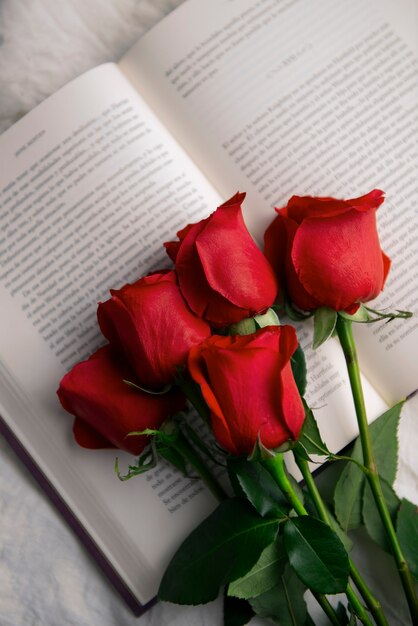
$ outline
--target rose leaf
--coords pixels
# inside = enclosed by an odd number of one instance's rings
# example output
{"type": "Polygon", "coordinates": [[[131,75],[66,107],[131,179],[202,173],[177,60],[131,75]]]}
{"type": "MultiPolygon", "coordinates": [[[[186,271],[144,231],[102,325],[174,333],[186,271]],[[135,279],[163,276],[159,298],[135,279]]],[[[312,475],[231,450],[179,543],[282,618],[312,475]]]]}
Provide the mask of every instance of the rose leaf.
{"type": "Polygon", "coordinates": [[[281,626],[295,626],[295,624],[304,624],[307,616],[306,604],[303,596],[307,587],[303,584],[289,565],[287,565],[277,585],[265,593],[249,601],[256,614],[262,617],[269,618],[281,626]]]}
{"type": "Polygon", "coordinates": [[[279,583],[285,567],[288,561],[281,538],[279,538],[262,552],[256,564],[244,575],[244,576],[229,584],[228,595],[244,599],[254,598],[266,592],[279,583]]]}
{"type": "Polygon", "coordinates": [[[305,393],[307,384],[307,369],[305,356],[302,348],[299,344],[291,359],[291,365],[294,378],[300,395],[303,397],[305,393]]]}
{"type": "Polygon", "coordinates": [[[341,541],[332,529],[322,521],[309,516],[303,516],[289,519],[284,526],[284,544],[291,565],[301,580],[312,590],[319,593],[332,594],[343,592],[347,586],[349,574],[349,562],[347,553],[341,541]]]}
{"type": "Polygon", "coordinates": [[[222,502],[215,511],[190,534],[179,548],[170,562],[161,582],[158,594],[159,599],[181,604],[193,605],[206,603],[217,598],[220,587],[241,577],[254,566],[264,548],[274,541],[279,526],[276,520],[262,518],[244,499],[232,498],[222,502]]]}
{"type": "Polygon", "coordinates": [[[370,433],[375,459],[379,474],[385,481],[392,485],[396,477],[398,458],[398,440],[397,433],[401,411],[404,402],[402,401],[391,408],[383,414],[370,425],[370,433]]]}
{"type": "Polygon", "coordinates": [[[412,574],[418,581],[418,507],[414,504],[405,499],[402,499],[397,519],[397,535],[403,552],[410,568],[412,574]]]}
{"type": "MultiPolygon", "coordinates": [[[[376,506],[371,489],[367,481],[364,486],[362,512],[363,521],[369,535],[381,548],[390,553],[390,545],[387,539],[385,530],[376,506]]],[[[394,522],[399,508],[400,502],[391,486],[382,479],[380,481],[384,498],[388,508],[390,516],[394,522]]]]}
{"type": "Polygon", "coordinates": [[[228,471],[231,478],[231,483],[236,484],[238,481],[239,489],[251,503],[261,516],[282,519],[286,518],[291,508],[276,482],[267,470],[259,463],[255,461],[249,461],[242,458],[232,457],[228,459],[228,471]]]}
{"type": "MultiPolygon", "coordinates": [[[[398,453],[397,431],[400,413],[404,402],[400,402],[383,414],[370,425],[370,435],[375,458],[380,477],[390,485],[392,485],[396,476],[398,453]]],[[[340,475],[334,494],[335,514],[343,530],[347,531],[359,527],[362,523],[362,497],[365,481],[364,475],[360,468],[353,463],[347,463],[340,475]]],[[[351,454],[351,458],[361,463],[363,461],[360,438],[357,438],[351,454]]]]}
{"type": "Polygon", "coordinates": [[[245,600],[224,595],[224,602],[223,609],[224,617],[223,626],[245,626],[254,617],[255,613],[250,604],[245,600]]]}
{"type": "MultiPolygon", "coordinates": [[[[353,463],[348,462],[342,471],[335,488],[334,495],[334,508],[337,519],[342,528],[345,532],[357,528],[362,525],[361,510],[362,495],[365,482],[365,476],[361,469],[353,463]]],[[[360,462],[362,461],[361,446],[355,446],[350,457],[360,462]]]]}

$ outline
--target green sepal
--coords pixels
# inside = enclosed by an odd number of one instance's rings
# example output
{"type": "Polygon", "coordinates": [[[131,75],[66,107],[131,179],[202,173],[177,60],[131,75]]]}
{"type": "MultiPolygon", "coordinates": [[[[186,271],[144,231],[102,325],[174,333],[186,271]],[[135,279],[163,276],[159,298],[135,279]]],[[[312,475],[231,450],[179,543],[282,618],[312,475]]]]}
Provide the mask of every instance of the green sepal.
{"type": "Polygon", "coordinates": [[[269,326],[280,326],[280,320],[276,312],[273,308],[269,308],[265,313],[254,316],[254,318],[257,328],[263,328],[269,326]]]}
{"type": "MultiPolygon", "coordinates": [[[[339,524],[333,513],[330,508],[324,500],[323,504],[326,509],[330,525],[332,529],[336,534],[344,546],[347,552],[350,552],[353,546],[353,543],[349,537],[344,531],[339,524]]],[[[317,510],[310,493],[305,487],[304,489],[305,503],[305,507],[308,513],[314,517],[317,517],[317,510]]]]}
{"type": "Polygon", "coordinates": [[[305,417],[301,432],[298,439],[298,442],[294,449],[294,452],[301,455],[308,460],[310,460],[308,454],[314,454],[322,456],[329,456],[331,453],[322,439],[319,430],[318,426],[313,413],[309,407],[304,401],[305,411],[305,417]],[[307,453],[303,455],[302,449],[307,453]]]}
{"type": "Polygon", "coordinates": [[[257,329],[257,325],[255,320],[252,316],[251,318],[246,318],[238,322],[233,324],[228,327],[228,334],[233,336],[236,335],[249,335],[255,333],[257,329]]]}
{"type": "MultiPolygon", "coordinates": [[[[304,321],[312,316],[314,314],[311,312],[305,312],[297,308],[291,303],[287,297],[285,297],[280,307],[288,318],[293,321],[298,322],[304,321]]],[[[273,308],[277,311],[277,306],[273,308]]]]}
{"type": "Polygon", "coordinates": [[[248,599],[256,597],[266,592],[279,583],[285,567],[288,562],[288,558],[284,549],[282,538],[278,537],[275,542],[266,547],[253,567],[242,577],[231,583],[228,588],[228,595],[244,599],[248,599]]]}
{"type": "Polygon", "coordinates": [[[276,451],[270,449],[265,447],[261,441],[260,436],[258,436],[253,449],[251,453],[248,458],[249,461],[261,461],[267,459],[273,459],[276,455],[276,451]]]}
{"type": "Polygon", "coordinates": [[[125,481],[135,476],[140,475],[152,469],[157,465],[158,457],[155,446],[155,442],[152,440],[149,446],[148,445],[143,454],[138,459],[136,465],[128,465],[128,471],[124,476],[120,473],[118,456],[115,458],[114,471],[119,479],[121,481],[125,481]]]}
{"type": "Polygon", "coordinates": [[[174,448],[161,442],[156,442],[156,450],[158,455],[166,460],[177,469],[184,475],[187,476],[187,472],[186,459],[174,448]]]}
{"type": "Polygon", "coordinates": [[[152,395],[164,395],[170,391],[172,390],[173,384],[168,384],[164,386],[161,390],[152,390],[141,386],[131,381],[124,379],[123,382],[127,385],[144,393],[152,395]]]}
{"type": "Polygon", "coordinates": [[[190,534],[179,548],[170,562],[161,582],[158,594],[159,599],[181,604],[189,604],[193,605],[207,603],[216,598],[222,586],[239,578],[252,568],[265,548],[274,541],[278,528],[278,521],[261,517],[247,501],[236,498],[232,498],[222,502],[215,511],[190,534]]]}
{"type": "Polygon", "coordinates": [[[147,428],[140,431],[132,431],[127,434],[126,437],[137,436],[149,436],[149,437],[153,436],[158,437],[162,442],[169,443],[173,441],[177,438],[177,433],[173,432],[168,434],[164,431],[160,429],[153,429],[147,428]]]}
{"type": "Polygon", "coordinates": [[[409,311],[401,310],[396,309],[394,312],[388,312],[376,310],[366,306],[365,307],[370,316],[370,322],[373,322],[385,320],[387,324],[395,319],[408,319],[414,316],[414,313],[409,311]]]}
{"type": "Polygon", "coordinates": [[[305,356],[302,348],[299,344],[291,359],[291,365],[293,374],[300,396],[303,397],[306,391],[307,383],[307,369],[305,356]]]}
{"type": "Polygon", "coordinates": [[[319,307],[314,314],[314,331],[312,348],[316,349],[331,337],[334,331],[336,324],[338,315],[336,311],[328,307],[319,307]]]}
{"type": "Polygon", "coordinates": [[[285,548],[288,555],[290,564],[298,576],[309,588],[315,592],[326,594],[333,594],[344,592],[348,584],[349,572],[349,562],[348,555],[342,543],[334,531],[325,523],[310,516],[304,516],[288,519],[284,526],[283,536],[285,548]]]}
{"type": "Polygon", "coordinates": [[[186,462],[182,455],[177,452],[174,447],[180,433],[179,425],[170,419],[162,425],[161,429],[146,429],[139,431],[133,431],[127,434],[126,437],[135,436],[146,436],[150,437],[150,442],[142,454],[138,457],[137,464],[128,466],[128,471],[124,476],[120,473],[118,457],[115,459],[114,470],[120,480],[125,481],[131,478],[142,474],[154,468],[157,464],[160,455],[185,474],[186,474],[186,462]]]}
{"type": "Polygon", "coordinates": [[[396,319],[409,319],[414,315],[412,312],[398,309],[393,312],[383,310],[383,311],[376,310],[361,304],[356,312],[352,315],[342,311],[337,312],[339,316],[348,321],[359,323],[364,323],[368,324],[385,320],[386,324],[396,319]]]}
{"type": "Polygon", "coordinates": [[[292,568],[287,564],[278,584],[265,593],[255,598],[250,599],[250,603],[257,615],[261,617],[269,618],[281,626],[293,626],[305,623],[307,616],[307,610],[304,595],[306,587],[296,575],[292,568]]]}
{"type": "Polygon", "coordinates": [[[396,530],[399,542],[413,576],[418,580],[418,507],[406,499],[402,499],[397,518],[397,523],[396,530]]]}
{"type": "Polygon", "coordinates": [[[298,442],[293,448],[292,452],[300,458],[305,460],[309,462],[313,462],[303,445],[298,442]]]}
{"type": "Polygon", "coordinates": [[[277,519],[286,519],[291,508],[271,474],[258,462],[235,457],[228,458],[228,473],[236,478],[241,491],[262,517],[269,517],[277,519]]]}
{"type": "Polygon", "coordinates": [[[254,616],[255,613],[250,604],[245,600],[224,594],[223,615],[223,626],[246,626],[254,616]]]}
{"type": "Polygon", "coordinates": [[[362,303],[354,314],[350,315],[344,311],[339,311],[338,314],[342,318],[352,322],[363,323],[370,321],[371,317],[366,307],[362,303]]]}
{"type": "Polygon", "coordinates": [[[276,455],[278,453],[282,453],[287,452],[293,449],[295,445],[295,441],[293,439],[289,439],[279,446],[271,450],[268,451],[272,453],[272,455],[276,455]]]}

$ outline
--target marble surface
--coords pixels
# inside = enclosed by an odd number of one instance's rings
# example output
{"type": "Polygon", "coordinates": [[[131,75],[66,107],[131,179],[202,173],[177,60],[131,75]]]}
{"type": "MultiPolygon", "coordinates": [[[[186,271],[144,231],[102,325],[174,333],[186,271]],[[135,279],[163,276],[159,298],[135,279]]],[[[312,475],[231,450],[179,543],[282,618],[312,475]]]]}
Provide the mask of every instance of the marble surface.
{"type": "MultiPolygon", "coordinates": [[[[214,626],[223,624],[220,602],[193,608],[159,604],[139,619],[134,618],[64,522],[4,441],[0,439],[0,625],[5,626],[160,626],[214,626]]],[[[102,62],[118,59],[139,36],[179,4],[181,0],[0,0],[0,131],[4,130],[48,95],[80,73],[102,62]]],[[[400,431],[402,456],[396,486],[398,494],[418,502],[418,472],[417,463],[418,433],[414,423],[418,410],[418,399],[414,398],[403,417],[400,431]]],[[[398,604],[400,592],[386,556],[366,546],[360,536],[361,544],[355,556],[365,570],[377,569],[372,582],[389,605],[391,626],[407,624],[405,608],[398,604]]],[[[266,623],[261,620],[253,620],[253,625],[266,623]]],[[[318,625],[325,622],[318,616],[318,625]]]]}

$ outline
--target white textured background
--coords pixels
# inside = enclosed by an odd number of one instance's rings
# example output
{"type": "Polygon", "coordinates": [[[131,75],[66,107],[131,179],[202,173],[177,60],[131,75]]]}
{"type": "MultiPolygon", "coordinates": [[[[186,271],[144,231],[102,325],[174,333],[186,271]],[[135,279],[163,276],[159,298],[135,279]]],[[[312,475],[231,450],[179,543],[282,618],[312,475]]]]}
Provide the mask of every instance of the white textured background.
{"type": "MultiPolygon", "coordinates": [[[[48,501],[5,443],[0,438],[0,626],[167,626],[217,626],[222,624],[220,603],[194,608],[159,605],[136,621],[48,501]]],[[[0,0],[0,132],[69,80],[91,67],[109,60],[117,60],[136,39],[183,0],[0,0]]],[[[401,425],[402,457],[397,484],[397,493],[418,502],[418,479],[417,462],[418,434],[412,423],[418,413],[418,397],[405,414],[401,425]]],[[[385,555],[364,546],[356,554],[366,570],[374,569],[380,575],[374,582],[392,608],[389,619],[391,626],[407,624],[398,605],[400,592],[385,555]]]]}

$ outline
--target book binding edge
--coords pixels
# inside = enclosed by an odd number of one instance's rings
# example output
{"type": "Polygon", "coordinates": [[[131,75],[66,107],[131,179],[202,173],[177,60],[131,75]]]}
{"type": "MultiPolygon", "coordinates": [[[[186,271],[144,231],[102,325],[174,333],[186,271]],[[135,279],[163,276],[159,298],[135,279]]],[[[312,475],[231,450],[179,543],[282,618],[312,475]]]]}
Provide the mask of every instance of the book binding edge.
{"type": "Polygon", "coordinates": [[[110,562],[61,496],[8,425],[0,414],[0,433],[7,442],[17,457],[26,467],[59,513],[81,542],[103,572],[108,580],[119,594],[136,617],[141,615],[156,603],[156,597],[143,606],[130,590],[110,562]]]}

